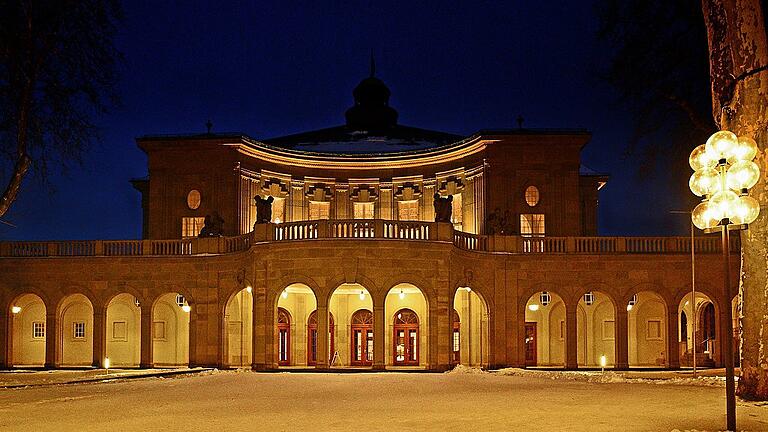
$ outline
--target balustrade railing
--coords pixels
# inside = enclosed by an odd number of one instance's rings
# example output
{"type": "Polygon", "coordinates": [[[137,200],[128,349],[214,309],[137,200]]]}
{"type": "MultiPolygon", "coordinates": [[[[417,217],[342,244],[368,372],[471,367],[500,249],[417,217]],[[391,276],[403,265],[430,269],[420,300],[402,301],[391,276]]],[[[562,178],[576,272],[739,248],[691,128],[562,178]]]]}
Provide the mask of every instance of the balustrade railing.
{"type": "MultiPolygon", "coordinates": [[[[479,235],[454,230],[451,224],[416,221],[357,220],[319,220],[257,225],[252,233],[231,237],[216,237],[162,240],[107,240],[40,242],[0,242],[0,257],[66,257],[109,256],[176,256],[235,253],[249,249],[254,243],[327,239],[367,239],[447,242],[463,250],[483,252],[503,252],[517,254],[691,254],[691,237],[527,237],[519,236],[479,235]]],[[[721,245],[719,235],[694,238],[694,247],[697,254],[721,253],[721,245]]],[[[737,253],[740,246],[738,237],[731,237],[731,252],[737,253]]]]}

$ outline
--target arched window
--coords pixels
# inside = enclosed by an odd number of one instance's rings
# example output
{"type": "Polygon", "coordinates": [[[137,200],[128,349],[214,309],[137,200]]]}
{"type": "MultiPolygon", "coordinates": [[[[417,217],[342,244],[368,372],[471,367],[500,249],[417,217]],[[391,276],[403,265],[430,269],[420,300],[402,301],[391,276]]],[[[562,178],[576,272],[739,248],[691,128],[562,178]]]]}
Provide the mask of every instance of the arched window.
{"type": "MultiPolygon", "coordinates": [[[[308,365],[316,365],[317,361],[317,311],[315,310],[309,316],[307,325],[308,327],[308,349],[307,353],[308,357],[308,365]]],[[[330,322],[329,323],[329,340],[330,344],[329,349],[329,353],[335,353],[335,340],[334,336],[335,322],[333,315],[329,313],[330,322]]]]}
{"type": "Polygon", "coordinates": [[[419,341],[419,320],[417,314],[413,311],[409,309],[401,309],[394,315],[394,365],[403,365],[414,366],[419,364],[419,351],[418,347],[419,341]]]}
{"type": "Polygon", "coordinates": [[[291,317],[289,312],[283,308],[278,308],[278,317],[277,321],[279,346],[278,347],[278,365],[290,365],[290,331],[291,317]]]}
{"type": "Polygon", "coordinates": [[[537,187],[533,186],[528,186],[525,191],[525,200],[527,204],[531,207],[535,206],[539,203],[540,197],[539,191],[537,187]]]}
{"type": "Polygon", "coordinates": [[[452,346],[452,364],[460,364],[460,317],[457,311],[454,308],[453,313],[453,323],[452,346]]]}
{"type": "Polygon", "coordinates": [[[368,366],[372,365],[373,359],[373,315],[371,311],[364,309],[356,311],[352,316],[351,323],[351,364],[359,366],[368,366]]]}

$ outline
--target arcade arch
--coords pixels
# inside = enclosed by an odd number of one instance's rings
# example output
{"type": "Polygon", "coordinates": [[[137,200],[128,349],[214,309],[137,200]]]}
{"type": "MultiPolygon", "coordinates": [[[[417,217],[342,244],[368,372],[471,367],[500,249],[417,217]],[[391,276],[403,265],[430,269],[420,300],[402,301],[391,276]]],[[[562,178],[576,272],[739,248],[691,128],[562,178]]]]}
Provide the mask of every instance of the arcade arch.
{"type": "Polygon", "coordinates": [[[626,306],[628,319],[628,340],[629,366],[656,367],[665,367],[668,363],[669,354],[667,350],[667,308],[663,298],[654,292],[648,291],[641,291],[632,296],[626,306]]]}
{"type": "Polygon", "coordinates": [[[59,357],[56,363],[61,366],[91,366],[93,362],[93,307],[90,300],[84,294],[72,294],[65,297],[60,303],[58,309],[59,335],[58,341],[59,357]]]}
{"type": "Polygon", "coordinates": [[[279,366],[308,366],[310,341],[308,324],[310,315],[317,309],[317,302],[314,292],[305,284],[295,283],[285,287],[278,297],[276,315],[277,336],[275,356],[279,366]]]}
{"type": "Polygon", "coordinates": [[[566,331],[565,303],[559,295],[550,291],[541,291],[533,294],[526,303],[525,310],[525,366],[565,366],[565,359],[566,347],[565,343],[566,331]]]}
{"type": "Polygon", "coordinates": [[[454,298],[452,316],[451,359],[451,363],[472,366],[486,366],[489,353],[488,320],[488,308],[486,303],[479,294],[468,287],[457,288],[454,298]]]}
{"type": "Polygon", "coordinates": [[[579,366],[594,367],[601,367],[601,356],[605,356],[605,367],[612,367],[615,363],[615,346],[616,342],[615,321],[615,307],[613,301],[607,294],[597,291],[590,291],[581,296],[577,308],[577,357],[579,366]]]}
{"type": "Polygon", "coordinates": [[[429,311],[427,299],[420,289],[414,285],[407,283],[401,283],[391,288],[388,292],[385,299],[385,314],[387,329],[385,333],[385,364],[389,366],[427,366],[429,362],[429,311]]]}
{"type": "Polygon", "coordinates": [[[365,287],[356,283],[345,283],[336,288],[330,297],[329,306],[329,312],[335,319],[334,326],[332,331],[329,323],[330,338],[329,343],[332,347],[329,351],[329,366],[371,366],[373,353],[373,300],[371,295],[365,287]],[[360,311],[367,311],[370,315],[360,311]]]}
{"type": "Polygon", "coordinates": [[[251,362],[253,325],[253,304],[252,287],[247,287],[237,292],[230,297],[226,305],[224,313],[224,360],[226,365],[232,367],[241,367],[250,366],[251,362]]]}
{"type": "Polygon", "coordinates": [[[134,296],[128,293],[121,293],[111,299],[106,308],[106,357],[110,359],[110,367],[137,367],[140,363],[141,339],[141,306],[134,296]]]}
{"type": "Polygon", "coordinates": [[[191,307],[183,295],[176,293],[166,293],[157,298],[152,307],[152,336],[153,362],[155,367],[172,367],[187,366],[189,362],[189,330],[191,307]]]}
{"type": "Polygon", "coordinates": [[[11,302],[10,309],[13,329],[12,338],[12,366],[17,367],[40,367],[44,366],[46,359],[46,307],[42,299],[34,294],[22,294],[11,302]]]}

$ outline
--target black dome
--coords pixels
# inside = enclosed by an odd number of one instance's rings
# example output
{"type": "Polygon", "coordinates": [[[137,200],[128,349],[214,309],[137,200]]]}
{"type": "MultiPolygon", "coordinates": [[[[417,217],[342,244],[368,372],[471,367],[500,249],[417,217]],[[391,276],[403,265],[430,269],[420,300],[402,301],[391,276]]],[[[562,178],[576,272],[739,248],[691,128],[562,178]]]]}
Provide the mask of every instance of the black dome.
{"type": "Polygon", "coordinates": [[[371,76],[364,79],[357,85],[353,91],[355,105],[347,110],[345,114],[347,127],[365,130],[382,130],[393,127],[397,124],[398,115],[397,111],[390,107],[388,104],[391,93],[387,86],[379,79],[374,76],[371,76]]]}

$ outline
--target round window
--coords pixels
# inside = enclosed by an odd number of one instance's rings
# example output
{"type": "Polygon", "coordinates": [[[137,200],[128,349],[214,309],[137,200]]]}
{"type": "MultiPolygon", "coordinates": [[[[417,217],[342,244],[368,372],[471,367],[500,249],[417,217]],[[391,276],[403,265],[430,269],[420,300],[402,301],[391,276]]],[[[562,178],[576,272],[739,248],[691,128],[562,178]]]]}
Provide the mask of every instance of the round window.
{"type": "Polygon", "coordinates": [[[525,199],[527,204],[532,207],[536,206],[538,203],[540,198],[539,191],[535,186],[529,186],[525,191],[525,199]]]}
{"type": "Polygon", "coordinates": [[[188,193],[187,198],[187,204],[190,209],[194,210],[198,209],[201,203],[201,195],[199,191],[193,189],[188,193]]]}

